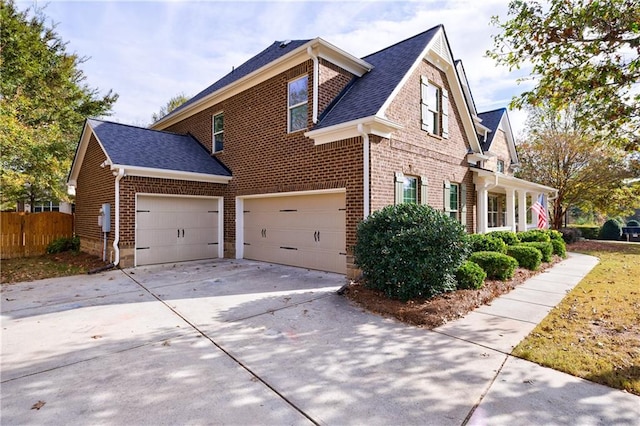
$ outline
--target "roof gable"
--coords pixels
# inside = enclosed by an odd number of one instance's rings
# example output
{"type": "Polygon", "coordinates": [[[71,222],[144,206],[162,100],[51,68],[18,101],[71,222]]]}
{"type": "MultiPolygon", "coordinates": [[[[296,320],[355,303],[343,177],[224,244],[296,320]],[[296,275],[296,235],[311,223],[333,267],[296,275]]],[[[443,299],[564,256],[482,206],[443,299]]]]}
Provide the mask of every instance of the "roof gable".
{"type": "Polygon", "coordinates": [[[74,187],[91,134],[95,135],[101,148],[107,157],[106,163],[113,169],[124,168],[129,175],[168,177],[172,176],[177,179],[211,181],[228,181],[231,177],[231,172],[215,158],[210,156],[207,150],[192,136],[152,130],[139,127],[94,119],[87,119],[76,153],[69,177],[69,184],[74,187]]]}
{"type": "Polygon", "coordinates": [[[490,151],[493,141],[498,130],[503,130],[505,133],[506,139],[513,163],[518,163],[518,158],[515,143],[506,108],[501,108],[495,110],[479,113],[478,116],[481,120],[481,124],[490,130],[487,134],[485,140],[481,139],[482,148],[485,152],[490,151]]]}

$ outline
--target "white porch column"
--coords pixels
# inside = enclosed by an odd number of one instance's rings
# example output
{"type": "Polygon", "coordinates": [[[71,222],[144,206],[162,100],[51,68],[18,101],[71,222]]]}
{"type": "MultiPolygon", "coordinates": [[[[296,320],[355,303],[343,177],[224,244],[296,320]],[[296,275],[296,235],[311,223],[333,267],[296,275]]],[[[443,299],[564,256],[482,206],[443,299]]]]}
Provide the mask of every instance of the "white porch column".
{"type": "Polygon", "coordinates": [[[518,190],[518,222],[517,231],[527,231],[527,191],[523,190],[518,190]]]}
{"type": "Polygon", "coordinates": [[[513,232],[516,232],[516,228],[515,195],[515,190],[512,188],[505,188],[506,192],[506,222],[505,226],[509,226],[513,232]]]}
{"type": "Polygon", "coordinates": [[[488,191],[485,184],[477,184],[477,226],[476,233],[486,233],[488,230],[488,191]]]}

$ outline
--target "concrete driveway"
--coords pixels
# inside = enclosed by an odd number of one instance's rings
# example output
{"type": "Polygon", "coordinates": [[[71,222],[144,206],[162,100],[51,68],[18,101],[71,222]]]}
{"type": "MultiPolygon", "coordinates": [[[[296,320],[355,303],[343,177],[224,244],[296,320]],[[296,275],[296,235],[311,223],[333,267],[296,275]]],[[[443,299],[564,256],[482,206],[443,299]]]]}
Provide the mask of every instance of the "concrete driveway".
{"type": "Polygon", "coordinates": [[[475,343],[451,333],[419,329],[364,312],[334,292],[345,283],[345,276],[244,260],[218,260],[110,271],[92,276],[79,276],[3,286],[2,295],[1,423],[6,424],[359,424],[375,425],[424,424],[448,425],[473,424],[608,424],[613,423],[638,424],[638,398],[507,356],[501,349],[475,343]],[[538,372],[535,384],[526,382],[532,371],[538,372]]]}

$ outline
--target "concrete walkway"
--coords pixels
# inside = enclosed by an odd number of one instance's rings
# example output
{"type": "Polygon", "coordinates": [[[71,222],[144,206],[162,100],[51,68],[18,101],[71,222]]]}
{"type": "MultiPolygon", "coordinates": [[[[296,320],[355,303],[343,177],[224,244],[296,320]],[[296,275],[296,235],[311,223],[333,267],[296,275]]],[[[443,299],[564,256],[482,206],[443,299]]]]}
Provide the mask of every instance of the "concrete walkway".
{"type": "Polygon", "coordinates": [[[514,358],[507,354],[598,261],[591,257],[571,254],[568,259],[501,298],[463,318],[430,332],[362,311],[334,292],[345,283],[340,275],[248,261],[222,260],[149,267],[2,286],[0,424],[234,424],[437,425],[488,424],[639,425],[640,398],[514,358]]]}

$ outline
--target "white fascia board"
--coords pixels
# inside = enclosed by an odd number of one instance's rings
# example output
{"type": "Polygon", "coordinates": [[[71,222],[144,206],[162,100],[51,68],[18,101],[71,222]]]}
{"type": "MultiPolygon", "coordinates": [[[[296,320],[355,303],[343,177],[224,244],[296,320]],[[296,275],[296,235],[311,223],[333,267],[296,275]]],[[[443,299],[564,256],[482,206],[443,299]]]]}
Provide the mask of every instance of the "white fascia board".
{"type": "Polygon", "coordinates": [[[77,179],[81,169],[91,136],[93,134],[97,141],[106,158],[106,163],[110,165],[111,164],[111,160],[103,145],[93,130],[88,121],[86,121],[81,136],[72,165],[67,182],[67,186],[75,188],[77,187],[77,179]]]}
{"type": "Polygon", "coordinates": [[[332,142],[361,136],[361,130],[368,134],[371,134],[385,138],[390,138],[392,132],[402,128],[402,125],[391,121],[385,118],[375,116],[371,116],[362,119],[354,120],[329,127],[310,131],[303,134],[307,137],[313,139],[315,145],[320,145],[332,142]]]}
{"type": "Polygon", "coordinates": [[[111,166],[111,170],[125,169],[125,176],[150,177],[150,178],[171,179],[199,182],[216,183],[227,184],[233,177],[225,176],[213,175],[202,173],[180,171],[143,167],[139,167],[126,165],[112,164],[111,166]]]}
{"type": "Polygon", "coordinates": [[[515,143],[515,140],[508,116],[506,110],[502,117],[499,125],[505,133],[507,141],[509,151],[512,159],[512,163],[518,163],[519,161],[515,143]]]}
{"type": "Polygon", "coordinates": [[[557,189],[518,178],[500,173],[482,169],[474,169],[470,169],[479,176],[477,177],[488,179],[495,182],[500,186],[518,189],[542,192],[551,192],[556,193],[557,189]]]}
{"type": "Polygon", "coordinates": [[[343,50],[320,38],[316,38],[317,43],[312,48],[317,52],[318,56],[342,68],[359,77],[360,77],[373,69],[374,66],[365,61],[350,54],[343,50]]]}
{"type": "Polygon", "coordinates": [[[297,65],[309,60],[308,47],[317,50],[319,55],[357,75],[360,76],[372,69],[372,65],[349,54],[319,38],[316,38],[302,45],[272,62],[207,96],[203,98],[173,115],[166,116],[150,126],[151,129],[162,130],[178,122],[263,82],[297,65]]]}

